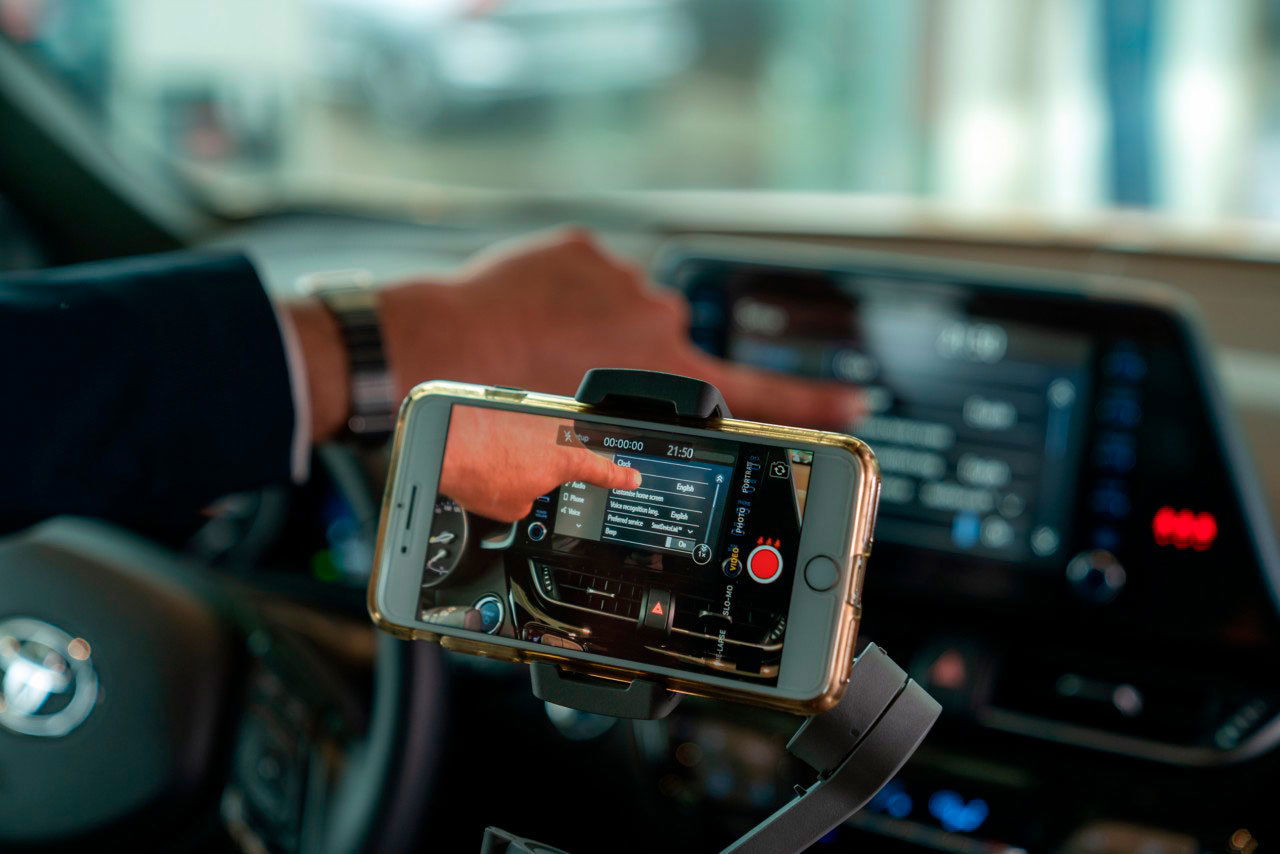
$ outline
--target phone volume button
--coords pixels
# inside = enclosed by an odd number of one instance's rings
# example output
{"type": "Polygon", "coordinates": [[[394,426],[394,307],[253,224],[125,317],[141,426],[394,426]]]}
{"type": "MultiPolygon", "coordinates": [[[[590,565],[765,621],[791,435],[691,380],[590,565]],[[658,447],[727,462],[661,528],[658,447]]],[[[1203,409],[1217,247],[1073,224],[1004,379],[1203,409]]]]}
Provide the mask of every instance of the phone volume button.
{"type": "Polygon", "coordinates": [[[853,570],[848,585],[848,591],[847,602],[855,607],[859,607],[860,603],[860,594],[861,580],[866,567],[867,559],[866,555],[860,554],[854,557],[853,566],[853,570]]]}
{"type": "Polygon", "coordinates": [[[485,389],[485,397],[489,399],[512,402],[518,402],[524,400],[527,395],[526,391],[512,387],[504,386],[498,386],[485,389]]]}

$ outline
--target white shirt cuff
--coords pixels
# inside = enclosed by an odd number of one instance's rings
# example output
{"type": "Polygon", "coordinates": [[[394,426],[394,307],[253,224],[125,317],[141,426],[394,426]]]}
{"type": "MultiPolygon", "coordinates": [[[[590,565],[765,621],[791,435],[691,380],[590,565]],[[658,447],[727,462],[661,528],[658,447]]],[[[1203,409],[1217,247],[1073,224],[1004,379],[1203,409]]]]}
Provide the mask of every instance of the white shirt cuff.
{"type": "Polygon", "coordinates": [[[277,301],[283,292],[264,275],[264,265],[258,263],[251,253],[246,253],[256,272],[273,309],[286,358],[293,407],[294,421],[290,457],[291,477],[295,483],[304,483],[309,477],[310,449],[312,443],[311,426],[311,407],[304,355],[292,320],[277,301]]]}
{"type": "Polygon", "coordinates": [[[302,483],[307,480],[309,472],[311,437],[310,431],[311,419],[311,406],[303,353],[292,320],[274,300],[272,302],[287,361],[294,415],[294,424],[291,451],[291,474],[295,483],[302,483]]]}

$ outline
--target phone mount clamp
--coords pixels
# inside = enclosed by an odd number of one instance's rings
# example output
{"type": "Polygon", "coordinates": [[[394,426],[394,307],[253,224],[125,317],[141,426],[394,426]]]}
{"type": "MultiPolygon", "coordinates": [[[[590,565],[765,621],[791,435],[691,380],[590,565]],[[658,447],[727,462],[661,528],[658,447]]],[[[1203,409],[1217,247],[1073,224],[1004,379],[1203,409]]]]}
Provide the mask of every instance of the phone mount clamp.
{"type": "MultiPolygon", "coordinates": [[[[708,383],[688,377],[641,370],[595,369],[586,373],[574,398],[590,406],[594,412],[694,424],[730,417],[728,407],[718,389],[708,383]]],[[[596,714],[629,719],[662,719],[679,703],[680,696],[653,682],[639,679],[627,683],[562,672],[557,666],[545,662],[530,664],[532,691],[538,699],[596,714]]]]}
{"type": "MultiPolygon", "coordinates": [[[[796,786],[796,797],[726,848],[722,854],[760,854],[804,850],[868,803],[914,753],[939,716],[941,706],[873,643],[855,660],[845,692],[836,707],[806,720],[787,745],[787,751],[818,772],[818,779],[808,787],[796,786]]],[[[693,378],[648,371],[597,368],[586,373],[575,397],[596,412],[695,425],[731,416],[722,395],[713,385],[693,378]]],[[[681,697],[656,683],[641,679],[624,683],[564,672],[548,662],[530,663],[532,691],[539,699],[591,713],[629,719],[661,719],[670,713],[681,697]]],[[[487,829],[482,854],[556,854],[556,849],[491,828],[487,829]]]]}

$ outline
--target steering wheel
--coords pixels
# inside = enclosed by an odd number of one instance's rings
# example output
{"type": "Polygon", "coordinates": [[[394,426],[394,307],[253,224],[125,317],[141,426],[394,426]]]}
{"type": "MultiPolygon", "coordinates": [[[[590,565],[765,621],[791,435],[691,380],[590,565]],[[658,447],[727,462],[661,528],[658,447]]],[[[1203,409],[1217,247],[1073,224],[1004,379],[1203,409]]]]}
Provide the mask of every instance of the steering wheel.
{"type": "Polygon", "coordinates": [[[139,849],[166,848],[223,824],[245,850],[316,852],[405,852],[412,847],[433,780],[447,687],[439,648],[377,633],[370,702],[354,704],[337,667],[297,630],[236,584],[137,536],[92,520],[56,519],[0,541],[0,850],[91,842],[139,849]]]}

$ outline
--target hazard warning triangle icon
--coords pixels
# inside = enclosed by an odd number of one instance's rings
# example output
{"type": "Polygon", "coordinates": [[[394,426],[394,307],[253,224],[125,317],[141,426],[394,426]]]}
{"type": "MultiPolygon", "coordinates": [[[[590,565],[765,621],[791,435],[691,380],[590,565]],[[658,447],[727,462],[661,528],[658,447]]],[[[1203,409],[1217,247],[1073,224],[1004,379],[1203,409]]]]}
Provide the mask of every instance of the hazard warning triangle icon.
{"type": "Polygon", "coordinates": [[[664,610],[661,601],[659,601],[654,603],[653,607],[651,608],[650,613],[654,615],[660,616],[664,615],[664,610]]]}

